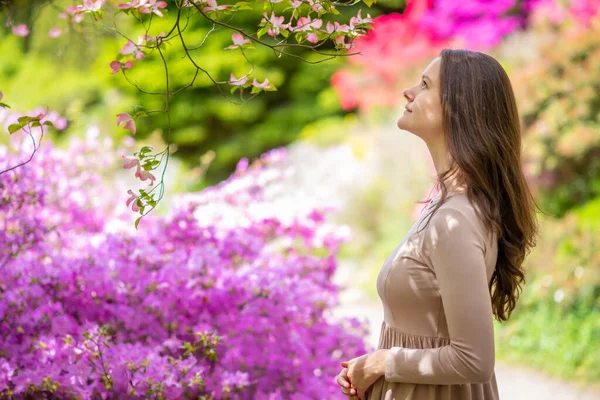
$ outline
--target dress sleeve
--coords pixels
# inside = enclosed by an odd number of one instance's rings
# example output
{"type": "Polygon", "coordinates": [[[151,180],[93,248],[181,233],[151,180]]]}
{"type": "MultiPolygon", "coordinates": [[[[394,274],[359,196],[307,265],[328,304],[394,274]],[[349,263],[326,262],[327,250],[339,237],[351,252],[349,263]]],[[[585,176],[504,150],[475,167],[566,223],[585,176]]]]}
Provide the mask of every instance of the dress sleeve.
{"type": "Polygon", "coordinates": [[[400,347],[392,347],[385,358],[385,381],[398,382],[429,384],[444,384],[486,383],[490,380],[494,372],[495,352],[492,309],[484,258],[485,250],[484,237],[471,220],[461,211],[451,208],[440,208],[433,216],[423,238],[423,256],[432,268],[436,276],[450,336],[450,344],[442,347],[429,349],[416,349],[400,347]]]}

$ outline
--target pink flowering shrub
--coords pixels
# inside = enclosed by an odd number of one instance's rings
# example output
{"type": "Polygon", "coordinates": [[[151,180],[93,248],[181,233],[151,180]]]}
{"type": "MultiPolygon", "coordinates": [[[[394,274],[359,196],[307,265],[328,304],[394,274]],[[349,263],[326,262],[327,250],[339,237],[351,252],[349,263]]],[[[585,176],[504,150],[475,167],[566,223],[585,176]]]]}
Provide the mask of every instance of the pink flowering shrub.
{"type": "MultiPolygon", "coordinates": [[[[278,177],[273,166],[286,157],[282,149],[266,154],[250,166],[242,159],[236,172],[224,183],[199,193],[179,197],[176,205],[168,215],[145,220],[138,231],[120,231],[114,228],[126,206],[99,172],[111,169],[104,160],[113,159],[95,146],[74,142],[68,150],[59,150],[46,141],[30,163],[0,176],[0,382],[0,394],[14,397],[80,398],[327,399],[339,397],[339,387],[333,382],[341,361],[365,354],[366,327],[355,320],[332,321],[330,311],[337,301],[337,287],[331,281],[339,245],[348,238],[347,230],[325,222],[325,210],[278,209],[274,200],[267,197],[265,189],[278,177]]],[[[15,156],[0,146],[0,171],[15,163],[15,156]]]]}

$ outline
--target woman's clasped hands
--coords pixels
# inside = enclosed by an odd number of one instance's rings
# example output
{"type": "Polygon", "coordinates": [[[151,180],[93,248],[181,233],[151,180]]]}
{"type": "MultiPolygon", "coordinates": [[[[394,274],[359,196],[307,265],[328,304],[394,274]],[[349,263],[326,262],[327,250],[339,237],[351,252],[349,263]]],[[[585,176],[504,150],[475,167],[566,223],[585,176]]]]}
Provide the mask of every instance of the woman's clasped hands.
{"type": "Polygon", "coordinates": [[[343,369],[337,376],[336,381],[341,387],[341,392],[353,400],[365,400],[365,393],[370,386],[385,373],[385,361],[387,353],[387,349],[381,349],[341,363],[343,369]]]}

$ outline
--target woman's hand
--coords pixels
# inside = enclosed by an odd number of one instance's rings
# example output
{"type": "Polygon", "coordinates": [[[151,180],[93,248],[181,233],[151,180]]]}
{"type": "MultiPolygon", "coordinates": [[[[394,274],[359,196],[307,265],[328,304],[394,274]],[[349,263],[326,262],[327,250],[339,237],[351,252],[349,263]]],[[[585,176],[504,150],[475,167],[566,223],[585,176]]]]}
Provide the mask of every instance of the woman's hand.
{"type": "Polygon", "coordinates": [[[336,376],[336,382],[342,387],[341,392],[348,396],[350,400],[355,400],[359,398],[356,395],[356,390],[351,384],[348,378],[347,374],[348,368],[343,368],[341,372],[336,376]]]}
{"type": "Polygon", "coordinates": [[[381,349],[353,359],[346,362],[342,362],[341,366],[348,369],[347,376],[353,387],[355,387],[357,395],[360,400],[364,400],[366,390],[379,378],[385,374],[385,362],[388,349],[381,349]]]}

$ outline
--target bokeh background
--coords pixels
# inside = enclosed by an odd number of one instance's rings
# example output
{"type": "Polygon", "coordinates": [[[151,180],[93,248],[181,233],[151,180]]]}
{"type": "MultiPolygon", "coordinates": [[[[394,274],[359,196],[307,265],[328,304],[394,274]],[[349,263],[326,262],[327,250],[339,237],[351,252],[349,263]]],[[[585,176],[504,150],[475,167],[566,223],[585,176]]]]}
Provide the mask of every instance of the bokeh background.
{"type": "MultiPolygon", "coordinates": [[[[382,314],[374,284],[381,264],[410,228],[432,186],[434,170],[425,143],[395,126],[406,102],[401,90],[416,83],[427,64],[445,47],[465,48],[489,53],[503,65],[512,81],[523,126],[523,167],[539,207],[550,215],[540,215],[541,235],[538,245],[526,259],[527,283],[509,322],[495,325],[498,380],[503,399],[600,399],[600,2],[596,0],[504,0],[428,1],[380,0],[369,8],[362,3],[339,9],[347,20],[359,10],[373,18],[374,31],[357,41],[355,50],[362,54],[311,64],[294,57],[275,57],[271,50],[258,47],[250,53],[257,75],[269,78],[279,90],[261,94],[238,106],[224,99],[209,79],[202,75],[171,102],[170,134],[166,115],[160,114],[137,120],[136,138],[116,124],[115,115],[141,103],[149,110],[164,107],[164,97],[144,94],[108,67],[124,43],[113,26],[135,38],[140,29],[133,19],[107,16],[101,24],[88,17],[76,25],[56,16],[72,2],[0,2],[0,90],[11,109],[0,114],[3,129],[0,144],[17,153],[21,137],[7,135],[11,111],[24,113],[45,105],[60,116],[60,129],[51,130],[42,143],[66,149],[73,140],[100,140],[116,147],[104,172],[123,208],[134,178],[120,167],[120,156],[145,145],[163,147],[169,139],[175,145],[166,176],[166,195],[154,213],[167,216],[175,195],[202,191],[229,178],[242,158],[253,159],[270,150],[285,146],[287,174],[279,189],[295,201],[337,207],[331,221],[349,226],[353,238],[342,245],[333,282],[339,285],[340,304],[332,310],[335,317],[354,316],[366,321],[371,331],[363,340],[371,346],[376,346],[382,314]],[[27,33],[12,29],[20,24],[27,26],[27,33]],[[48,34],[56,26],[62,34],[48,34]]],[[[245,74],[251,66],[238,51],[222,51],[231,42],[231,33],[224,29],[213,32],[198,59],[219,81],[245,74]]],[[[155,53],[131,70],[130,78],[149,92],[164,90],[164,70],[155,53]]],[[[174,87],[188,84],[195,70],[176,52],[176,46],[166,54],[174,87]]],[[[190,22],[187,32],[190,42],[200,42],[212,26],[199,19],[190,22]]],[[[251,32],[263,12],[260,5],[254,11],[236,16],[236,23],[251,32]]],[[[174,23],[172,13],[153,21],[153,32],[165,31],[174,23]]],[[[102,195],[92,185],[82,188],[100,204],[102,195]]],[[[321,58],[306,49],[296,53],[312,62],[321,58]]]]}

